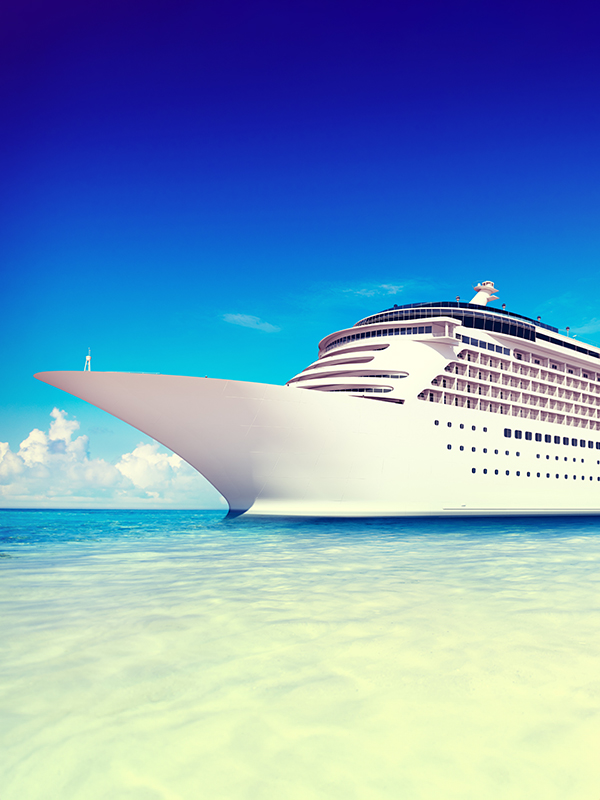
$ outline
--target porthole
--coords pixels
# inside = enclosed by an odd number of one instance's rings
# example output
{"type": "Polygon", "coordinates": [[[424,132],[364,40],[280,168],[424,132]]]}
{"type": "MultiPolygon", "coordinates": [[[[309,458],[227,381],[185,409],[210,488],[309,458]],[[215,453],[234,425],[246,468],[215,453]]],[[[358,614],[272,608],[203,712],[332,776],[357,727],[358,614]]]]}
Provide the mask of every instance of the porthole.
{"type": "Polygon", "coordinates": [[[540,454],[536,454],[536,458],[539,459],[540,459],[540,454]]]}
{"type": "Polygon", "coordinates": [[[537,478],[541,477],[540,473],[538,473],[536,474],[537,478]]]}
{"type": "MultiPolygon", "coordinates": [[[[484,433],[487,432],[488,428],[487,430],[487,427],[484,427],[483,430],[484,433]]],[[[597,447],[599,443],[600,444],[599,442],[597,445],[597,447]]]]}
{"type": "Polygon", "coordinates": [[[499,450],[498,452],[497,448],[494,452],[494,454],[498,455],[499,450]]]}
{"type": "MultiPolygon", "coordinates": [[[[483,473],[486,474],[487,474],[487,469],[483,469],[483,473]]],[[[599,479],[600,481],[600,478],[599,479]]]]}
{"type": "Polygon", "coordinates": [[[487,448],[483,448],[483,453],[487,453],[487,448]]]}
{"type": "Polygon", "coordinates": [[[498,476],[499,472],[496,468],[495,473],[496,476],[497,474],[498,476]]]}
{"type": "Polygon", "coordinates": [[[517,471],[516,474],[518,476],[520,476],[520,471],[517,471]]]}
{"type": "Polygon", "coordinates": [[[475,431],[476,430],[476,426],[472,426],[472,431],[475,431]]]}
{"type": "Polygon", "coordinates": [[[437,427],[439,424],[439,420],[435,420],[434,423],[437,427]]]}
{"type": "Polygon", "coordinates": [[[505,455],[508,456],[509,456],[509,451],[505,451],[505,455]]]}
{"type": "Polygon", "coordinates": [[[472,447],[472,452],[476,452],[476,447],[472,447]]]}
{"type": "Polygon", "coordinates": [[[520,452],[516,452],[516,456],[518,457],[520,456],[520,452]]]}
{"type": "Polygon", "coordinates": [[[510,474],[509,470],[506,470],[506,475],[508,476],[510,474]]]}
{"type": "Polygon", "coordinates": [[[459,429],[464,429],[464,424],[461,423],[459,427],[461,428],[459,429]]]}
{"type": "Polygon", "coordinates": [[[448,426],[449,428],[452,427],[452,423],[450,422],[448,422],[447,424],[447,428],[448,426]]]}
{"type": "Polygon", "coordinates": [[[559,474],[556,474],[555,477],[557,480],[559,478],[559,474]]]}
{"type": "Polygon", "coordinates": [[[546,475],[546,478],[550,478],[550,474],[548,472],[546,475]]]}
{"type": "Polygon", "coordinates": [[[448,444],[447,447],[448,450],[451,450],[452,449],[452,445],[450,444],[448,444]]]}
{"type": "Polygon", "coordinates": [[[527,472],[527,477],[530,477],[530,472],[527,472]]]}
{"type": "Polygon", "coordinates": [[[464,446],[460,445],[462,446],[459,447],[460,451],[464,451],[464,446]]]}
{"type": "Polygon", "coordinates": [[[475,473],[476,472],[476,468],[472,468],[472,473],[475,473]]]}

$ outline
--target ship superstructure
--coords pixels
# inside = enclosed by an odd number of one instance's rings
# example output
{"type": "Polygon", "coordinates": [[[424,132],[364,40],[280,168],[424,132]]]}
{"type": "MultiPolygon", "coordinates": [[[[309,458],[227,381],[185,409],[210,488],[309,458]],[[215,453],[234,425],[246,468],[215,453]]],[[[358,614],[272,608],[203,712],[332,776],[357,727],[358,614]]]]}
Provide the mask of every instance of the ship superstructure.
{"type": "Polygon", "coordinates": [[[323,338],[317,359],[282,386],[200,378],[122,373],[72,372],[40,373],[36,377],[95,404],[160,441],[198,469],[226,497],[232,513],[339,516],[600,513],[600,349],[577,341],[546,324],[487,304],[495,299],[493,281],[477,284],[472,302],[444,301],[394,306],[323,338]]]}

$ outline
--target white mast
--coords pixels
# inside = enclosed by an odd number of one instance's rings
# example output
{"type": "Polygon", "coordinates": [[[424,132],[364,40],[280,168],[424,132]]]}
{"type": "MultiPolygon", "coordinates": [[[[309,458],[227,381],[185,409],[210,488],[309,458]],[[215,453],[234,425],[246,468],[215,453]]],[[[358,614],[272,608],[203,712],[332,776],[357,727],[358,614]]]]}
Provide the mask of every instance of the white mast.
{"type": "Polygon", "coordinates": [[[84,371],[91,371],[91,348],[88,348],[88,354],[85,361],[84,371]]]}
{"type": "Polygon", "coordinates": [[[470,302],[472,304],[486,306],[488,302],[500,299],[496,296],[492,297],[497,291],[494,287],[494,283],[491,281],[484,281],[473,288],[476,292],[476,294],[470,302]]]}

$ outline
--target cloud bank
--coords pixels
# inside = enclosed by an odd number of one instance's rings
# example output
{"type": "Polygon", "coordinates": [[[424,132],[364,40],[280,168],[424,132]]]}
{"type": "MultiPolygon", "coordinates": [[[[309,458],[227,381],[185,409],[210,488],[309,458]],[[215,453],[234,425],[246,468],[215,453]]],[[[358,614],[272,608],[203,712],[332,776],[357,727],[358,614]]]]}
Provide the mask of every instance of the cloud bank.
{"type": "Polygon", "coordinates": [[[223,315],[223,320],[228,323],[258,330],[269,333],[279,332],[280,328],[267,322],[263,321],[258,317],[244,314],[235,314],[227,313],[223,315]]]}
{"type": "Polygon", "coordinates": [[[73,438],[79,427],[78,420],[70,419],[65,411],[54,408],[51,414],[52,421],[47,432],[35,428],[21,443],[18,452],[13,452],[7,443],[0,442],[0,505],[4,507],[63,507],[152,508],[226,508],[226,502],[205,479],[177,455],[170,453],[155,442],[139,444],[132,452],[121,455],[115,463],[89,457],[89,438],[85,434],[73,438]]]}

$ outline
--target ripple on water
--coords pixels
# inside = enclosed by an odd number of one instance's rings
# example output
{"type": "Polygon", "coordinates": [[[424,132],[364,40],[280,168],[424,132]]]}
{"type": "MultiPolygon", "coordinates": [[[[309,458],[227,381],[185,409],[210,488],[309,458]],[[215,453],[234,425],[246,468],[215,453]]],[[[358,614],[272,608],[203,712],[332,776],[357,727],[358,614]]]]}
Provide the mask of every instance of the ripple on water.
{"type": "Polygon", "coordinates": [[[594,520],[222,520],[218,513],[70,511],[66,512],[0,512],[1,547],[11,557],[2,561],[3,644],[0,725],[4,800],[48,798],[240,798],[461,798],[588,798],[598,795],[597,744],[600,732],[600,651],[598,595],[600,524],[594,520]]]}

